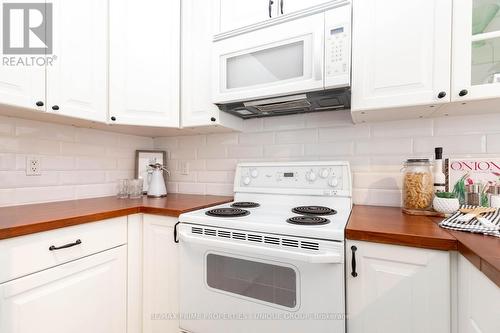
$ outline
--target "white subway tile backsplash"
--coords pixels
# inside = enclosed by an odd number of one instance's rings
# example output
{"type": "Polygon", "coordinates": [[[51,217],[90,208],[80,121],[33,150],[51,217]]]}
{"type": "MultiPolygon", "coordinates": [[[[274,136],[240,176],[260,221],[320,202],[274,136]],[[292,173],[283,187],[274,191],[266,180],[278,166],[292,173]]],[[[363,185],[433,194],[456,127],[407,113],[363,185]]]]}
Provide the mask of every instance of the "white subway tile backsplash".
{"type": "Polygon", "coordinates": [[[430,119],[418,119],[414,120],[408,120],[396,121],[385,123],[377,123],[371,125],[371,135],[374,137],[406,137],[425,136],[429,136],[433,135],[433,121],[430,119]]]}
{"type": "Polygon", "coordinates": [[[401,206],[401,191],[393,190],[369,189],[360,189],[354,188],[353,193],[353,200],[355,204],[365,205],[386,206],[401,206]]]}
{"type": "Polygon", "coordinates": [[[263,119],[261,118],[256,118],[254,119],[249,119],[244,121],[243,124],[243,132],[259,132],[263,130],[263,119]]]}
{"type": "Polygon", "coordinates": [[[14,170],[16,167],[16,155],[12,153],[0,153],[0,170],[14,170]]]}
{"type": "Polygon", "coordinates": [[[316,144],[306,144],[304,150],[305,148],[305,155],[311,157],[332,157],[341,156],[352,155],[353,151],[353,142],[347,141],[341,142],[322,143],[316,144]]]}
{"type": "Polygon", "coordinates": [[[264,145],[264,156],[267,157],[296,157],[304,155],[304,148],[302,144],[289,144],[285,145],[264,145]]]}
{"type": "Polygon", "coordinates": [[[442,136],[436,137],[414,138],[414,152],[417,154],[426,154],[430,157],[433,157],[435,147],[443,147],[445,154],[469,154],[467,153],[476,154],[486,152],[486,137],[482,135],[462,135],[458,136],[442,136]]]}
{"type": "Polygon", "coordinates": [[[206,169],[208,170],[221,171],[226,171],[226,170],[230,171],[234,171],[236,167],[238,160],[234,159],[213,159],[209,160],[206,160],[206,169]]]}
{"type": "Polygon", "coordinates": [[[500,153],[500,134],[491,134],[486,137],[487,143],[487,152],[490,153],[500,153]]]}
{"type": "Polygon", "coordinates": [[[224,195],[231,196],[234,194],[233,189],[234,189],[233,184],[206,184],[206,193],[212,195],[224,195]]]}
{"type": "Polygon", "coordinates": [[[434,135],[438,136],[459,135],[478,134],[499,132],[500,114],[486,114],[479,116],[443,117],[434,119],[434,135]]]}
{"type": "Polygon", "coordinates": [[[370,126],[361,124],[363,125],[357,125],[346,127],[320,128],[319,131],[319,142],[328,142],[349,140],[356,139],[368,138],[370,135],[370,126]]]}
{"type": "Polygon", "coordinates": [[[400,190],[402,189],[401,174],[398,172],[390,173],[370,172],[355,172],[353,175],[353,187],[359,189],[377,189],[400,190]]]}
{"type": "Polygon", "coordinates": [[[199,173],[198,171],[198,176],[197,181],[201,183],[232,183],[234,180],[234,171],[229,172],[227,171],[200,171],[199,173]]]}
{"type": "Polygon", "coordinates": [[[279,144],[308,143],[314,143],[318,142],[318,133],[317,129],[304,129],[302,130],[297,130],[277,132],[276,135],[276,143],[279,144]]]}
{"type": "Polygon", "coordinates": [[[263,147],[261,146],[245,146],[239,145],[232,147],[228,147],[228,155],[226,155],[230,158],[255,158],[262,157],[263,155],[263,147]]]}
{"type": "Polygon", "coordinates": [[[273,144],[275,139],[274,136],[274,132],[263,132],[259,133],[243,133],[239,135],[239,144],[244,145],[266,145],[273,144]]]}
{"type": "Polygon", "coordinates": [[[224,133],[220,134],[213,134],[209,135],[206,137],[206,141],[207,145],[214,145],[225,144],[223,145],[232,144],[237,144],[238,142],[238,134],[236,133],[224,133]]]}
{"type": "Polygon", "coordinates": [[[197,157],[200,159],[216,159],[225,158],[226,156],[226,147],[222,145],[213,145],[211,146],[202,146],[199,148],[197,148],[197,157]]]}
{"type": "Polygon", "coordinates": [[[179,193],[194,194],[205,194],[205,184],[201,183],[182,183],[182,182],[177,184],[179,193]]]}
{"type": "Polygon", "coordinates": [[[355,149],[355,154],[360,155],[375,155],[408,154],[412,153],[412,138],[399,138],[397,139],[377,139],[361,140],[356,142],[355,149]]]}
{"type": "Polygon", "coordinates": [[[302,114],[298,114],[296,115],[286,116],[272,117],[264,118],[264,130],[272,130],[277,131],[281,130],[294,129],[304,128],[305,124],[305,116],[302,114]]]}
{"type": "MultiPolygon", "coordinates": [[[[114,195],[116,191],[116,180],[120,178],[132,178],[134,174],[136,149],[153,149],[153,139],[149,137],[144,137],[114,133],[103,131],[15,118],[0,117],[0,188],[0,206],[43,202],[110,195],[114,195]],[[35,156],[41,159],[41,176],[26,176],[26,156],[35,156]]],[[[171,138],[163,142],[177,142],[177,138],[171,138]]]]}
{"type": "Polygon", "coordinates": [[[306,127],[310,128],[333,127],[352,126],[353,124],[351,115],[349,110],[345,110],[341,111],[327,112],[322,112],[306,114],[305,117],[306,127]]]}

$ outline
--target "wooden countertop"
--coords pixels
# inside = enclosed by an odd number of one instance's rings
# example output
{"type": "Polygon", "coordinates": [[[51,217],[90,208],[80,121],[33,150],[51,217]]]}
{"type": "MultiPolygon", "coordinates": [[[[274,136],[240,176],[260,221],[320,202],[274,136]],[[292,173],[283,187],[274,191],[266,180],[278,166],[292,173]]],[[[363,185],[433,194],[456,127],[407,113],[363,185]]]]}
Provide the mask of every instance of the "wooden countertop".
{"type": "Polygon", "coordinates": [[[157,214],[177,217],[182,213],[232,201],[233,197],[221,196],[178,194],[168,194],[166,198],[153,199],[145,197],[137,200],[121,199],[114,197],[107,197],[56,202],[6,207],[0,208],[0,239],[4,239],[19,236],[70,226],[116,217],[139,213],[157,214]]]}
{"type": "Polygon", "coordinates": [[[360,206],[354,206],[349,222],[346,228],[346,238],[349,239],[433,249],[440,250],[457,250],[494,282],[500,287],[500,238],[444,229],[437,225],[443,218],[405,215],[400,208],[390,207],[360,206]]]}

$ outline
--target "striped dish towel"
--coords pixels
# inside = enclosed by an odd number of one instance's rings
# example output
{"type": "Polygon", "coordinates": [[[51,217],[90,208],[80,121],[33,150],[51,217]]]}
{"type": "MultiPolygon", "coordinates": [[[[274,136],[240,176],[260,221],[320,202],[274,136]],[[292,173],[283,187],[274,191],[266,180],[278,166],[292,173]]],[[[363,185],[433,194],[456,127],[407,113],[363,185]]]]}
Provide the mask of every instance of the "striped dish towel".
{"type": "MultiPolygon", "coordinates": [[[[458,217],[464,214],[459,211],[456,212],[452,215],[441,222],[439,224],[441,227],[454,230],[462,231],[466,231],[474,233],[480,233],[493,236],[500,237],[500,208],[495,211],[497,212],[480,215],[487,219],[491,222],[496,225],[496,228],[488,228],[484,226],[475,218],[468,222],[463,222],[457,221],[458,217]]],[[[476,206],[464,205],[460,208],[473,208],[476,206]]]]}

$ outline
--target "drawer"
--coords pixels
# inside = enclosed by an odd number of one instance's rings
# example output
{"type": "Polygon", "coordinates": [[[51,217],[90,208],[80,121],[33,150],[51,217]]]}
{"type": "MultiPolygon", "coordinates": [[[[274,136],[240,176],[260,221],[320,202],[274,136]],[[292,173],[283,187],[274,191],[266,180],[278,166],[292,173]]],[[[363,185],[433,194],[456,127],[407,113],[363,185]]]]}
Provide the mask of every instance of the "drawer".
{"type": "Polygon", "coordinates": [[[4,240],[0,240],[0,283],[74,260],[127,243],[127,217],[120,217],[111,219],[48,231],[4,240]],[[71,247],[49,250],[52,245],[57,248],[69,244],[74,244],[79,240],[78,244],[71,247]]]}

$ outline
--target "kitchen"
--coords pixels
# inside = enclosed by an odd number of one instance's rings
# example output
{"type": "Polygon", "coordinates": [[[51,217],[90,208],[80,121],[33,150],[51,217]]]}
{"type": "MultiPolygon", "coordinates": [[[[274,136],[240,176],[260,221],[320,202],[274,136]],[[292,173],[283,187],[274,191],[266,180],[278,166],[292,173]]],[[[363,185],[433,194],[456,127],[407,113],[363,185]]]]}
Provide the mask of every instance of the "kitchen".
{"type": "MultiPolygon", "coordinates": [[[[499,46],[500,2],[492,0],[426,0],[417,2],[384,0],[272,0],[178,0],[172,1],[88,0],[41,1],[33,9],[23,2],[2,1],[3,17],[11,10],[10,25],[2,24],[3,59],[41,57],[43,66],[25,66],[20,62],[2,62],[0,69],[0,249],[0,332],[186,332],[191,333],[240,332],[499,332],[500,241],[498,236],[450,229],[451,224],[438,225],[446,218],[428,207],[437,196],[432,190],[423,210],[409,212],[407,178],[413,174],[402,166],[412,159],[423,159],[425,173],[438,174],[435,149],[441,147],[447,191],[467,197],[487,195],[493,207],[495,193],[477,185],[473,171],[465,181],[466,192],[454,191],[453,183],[463,175],[449,166],[455,161],[499,161],[500,133],[499,46]],[[18,49],[23,43],[20,10],[49,14],[42,34],[33,22],[27,29],[52,48],[38,53],[18,49]],[[128,193],[139,176],[141,156],[159,155],[157,170],[147,164],[140,189],[145,191],[155,177],[155,198],[128,193]],[[327,212],[292,211],[307,205],[330,208],[327,212]],[[206,213],[218,209],[243,216],[211,216],[206,213]],[[286,221],[292,218],[325,224],[301,225],[286,221]],[[15,49],[7,49],[7,26],[15,49]]],[[[469,225],[480,225],[480,217],[469,225]]]]}

